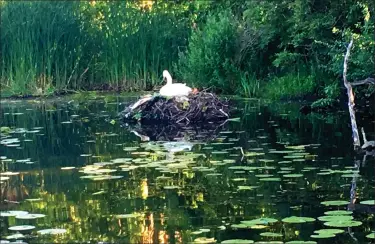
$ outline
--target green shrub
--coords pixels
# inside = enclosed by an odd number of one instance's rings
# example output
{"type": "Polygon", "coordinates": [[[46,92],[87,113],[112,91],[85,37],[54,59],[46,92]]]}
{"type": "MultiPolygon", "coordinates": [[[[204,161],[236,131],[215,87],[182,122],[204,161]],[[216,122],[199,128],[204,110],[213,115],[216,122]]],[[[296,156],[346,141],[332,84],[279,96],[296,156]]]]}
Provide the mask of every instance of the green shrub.
{"type": "Polygon", "coordinates": [[[238,23],[232,15],[230,11],[226,10],[217,14],[213,14],[208,17],[206,24],[202,30],[196,30],[189,39],[188,50],[180,54],[180,59],[176,67],[179,77],[185,81],[201,88],[205,88],[209,87],[221,91],[228,93],[232,93],[236,91],[239,84],[240,75],[238,70],[234,63],[234,58],[236,50],[236,41],[238,34],[238,23]]]}

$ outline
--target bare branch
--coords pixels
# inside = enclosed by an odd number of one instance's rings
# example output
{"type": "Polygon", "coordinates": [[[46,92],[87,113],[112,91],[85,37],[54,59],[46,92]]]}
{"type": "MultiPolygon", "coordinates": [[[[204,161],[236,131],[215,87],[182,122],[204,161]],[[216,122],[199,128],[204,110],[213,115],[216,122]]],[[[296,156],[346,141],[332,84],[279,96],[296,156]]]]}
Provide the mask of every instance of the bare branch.
{"type": "Polygon", "coordinates": [[[353,142],[355,149],[359,148],[361,143],[360,140],[357,126],[354,108],[355,103],[354,102],[354,95],[353,90],[351,85],[347,80],[348,61],[350,55],[350,51],[353,45],[353,38],[352,38],[347,48],[347,49],[344,60],[343,71],[343,76],[344,84],[347,90],[348,100],[348,106],[350,115],[352,131],[353,142]]]}
{"type": "Polygon", "coordinates": [[[352,86],[356,86],[360,85],[369,84],[375,85],[375,79],[373,78],[365,78],[367,79],[363,80],[352,82],[351,83],[352,86]]]}

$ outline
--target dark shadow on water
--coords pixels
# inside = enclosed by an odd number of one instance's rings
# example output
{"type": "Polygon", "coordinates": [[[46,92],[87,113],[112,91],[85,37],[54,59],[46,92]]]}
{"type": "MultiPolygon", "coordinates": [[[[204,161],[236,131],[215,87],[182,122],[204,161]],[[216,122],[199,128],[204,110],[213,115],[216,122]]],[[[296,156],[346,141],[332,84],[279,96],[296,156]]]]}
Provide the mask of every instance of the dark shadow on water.
{"type": "Polygon", "coordinates": [[[131,132],[138,136],[143,141],[175,141],[183,139],[189,141],[194,141],[207,142],[215,139],[219,135],[220,131],[227,129],[225,125],[227,123],[226,121],[219,123],[214,123],[212,122],[204,124],[203,123],[191,125],[170,124],[164,125],[152,123],[146,124],[135,124],[131,125],[127,124],[122,124],[121,126],[131,132]]]}

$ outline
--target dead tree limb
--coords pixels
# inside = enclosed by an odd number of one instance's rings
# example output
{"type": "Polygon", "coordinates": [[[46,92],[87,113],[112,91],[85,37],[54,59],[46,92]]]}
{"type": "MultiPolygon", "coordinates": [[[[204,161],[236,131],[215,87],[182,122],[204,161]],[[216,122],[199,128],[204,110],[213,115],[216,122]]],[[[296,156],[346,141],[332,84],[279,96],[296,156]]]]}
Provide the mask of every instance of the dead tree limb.
{"type": "Polygon", "coordinates": [[[360,85],[369,84],[375,85],[375,79],[373,78],[365,78],[367,79],[363,80],[352,82],[351,83],[352,86],[356,86],[360,85]]]}
{"type": "Polygon", "coordinates": [[[350,51],[353,45],[353,38],[352,38],[347,48],[347,49],[344,60],[343,71],[343,78],[344,84],[347,90],[348,100],[348,105],[350,116],[351,121],[352,133],[353,142],[355,149],[358,149],[361,145],[359,134],[357,126],[354,108],[355,105],[354,100],[354,95],[353,91],[352,86],[348,81],[347,78],[348,62],[350,54],[350,51]]]}

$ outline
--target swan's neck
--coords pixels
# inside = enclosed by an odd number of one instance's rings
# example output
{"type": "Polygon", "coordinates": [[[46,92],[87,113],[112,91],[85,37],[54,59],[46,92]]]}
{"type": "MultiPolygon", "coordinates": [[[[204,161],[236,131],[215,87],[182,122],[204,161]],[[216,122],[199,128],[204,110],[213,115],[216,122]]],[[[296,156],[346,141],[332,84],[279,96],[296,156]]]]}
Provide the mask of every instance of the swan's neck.
{"type": "Polygon", "coordinates": [[[167,85],[171,85],[172,83],[172,78],[170,74],[168,72],[167,74],[166,72],[165,77],[167,81],[167,85]]]}

